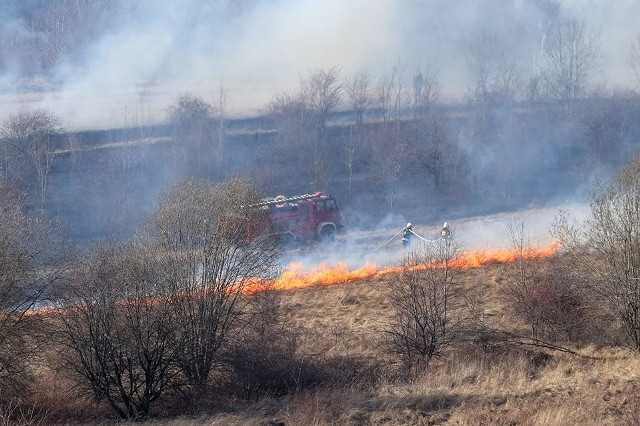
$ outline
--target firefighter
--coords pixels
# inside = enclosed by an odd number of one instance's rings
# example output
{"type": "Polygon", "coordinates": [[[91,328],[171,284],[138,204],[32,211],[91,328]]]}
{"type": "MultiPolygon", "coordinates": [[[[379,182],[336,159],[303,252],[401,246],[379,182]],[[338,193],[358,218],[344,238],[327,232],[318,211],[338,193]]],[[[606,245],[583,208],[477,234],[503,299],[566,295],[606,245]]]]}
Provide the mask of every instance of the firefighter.
{"type": "Polygon", "coordinates": [[[408,247],[410,243],[413,232],[412,229],[412,225],[409,221],[406,226],[403,228],[403,232],[402,243],[403,247],[408,247]]]}
{"type": "Polygon", "coordinates": [[[447,221],[445,222],[441,231],[441,237],[442,239],[446,239],[450,237],[450,232],[447,221]]]}

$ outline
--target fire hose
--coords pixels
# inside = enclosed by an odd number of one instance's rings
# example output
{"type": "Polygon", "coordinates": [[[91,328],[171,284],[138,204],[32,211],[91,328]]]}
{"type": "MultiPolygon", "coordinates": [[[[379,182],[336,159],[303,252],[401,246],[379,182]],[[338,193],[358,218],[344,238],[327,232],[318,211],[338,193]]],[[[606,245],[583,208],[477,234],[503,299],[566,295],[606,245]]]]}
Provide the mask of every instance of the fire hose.
{"type": "Polygon", "coordinates": [[[384,247],[391,242],[399,235],[403,232],[404,232],[404,228],[399,231],[392,237],[381,245],[368,252],[366,254],[374,252],[384,247]]]}
{"type": "Polygon", "coordinates": [[[440,240],[439,239],[429,240],[419,235],[414,231],[411,229],[408,231],[417,237],[424,242],[429,243],[435,243],[440,240]]]}
{"type": "MultiPolygon", "coordinates": [[[[402,229],[398,231],[395,235],[388,240],[382,244],[371,250],[367,252],[367,254],[372,253],[376,251],[381,249],[390,243],[397,237],[402,233],[404,232],[406,228],[402,228],[402,229]]],[[[411,229],[408,229],[408,233],[409,232],[414,235],[422,241],[426,243],[432,244],[438,242],[439,240],[440,239],[429,240],[421,236],[411,229]]]]}

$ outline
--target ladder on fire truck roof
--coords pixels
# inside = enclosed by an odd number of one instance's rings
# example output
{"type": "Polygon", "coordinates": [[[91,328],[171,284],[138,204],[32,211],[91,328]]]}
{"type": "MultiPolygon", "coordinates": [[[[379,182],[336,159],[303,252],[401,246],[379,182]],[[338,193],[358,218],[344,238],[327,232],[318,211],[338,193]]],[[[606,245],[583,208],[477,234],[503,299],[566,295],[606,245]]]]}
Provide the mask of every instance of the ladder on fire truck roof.
{"type": "Polygon", "coordinates": [[[309,199],[318,197],[324,194],[321,192],[317,192],[312,194],[308,193],[306,194],[289,197],[285,197],[281,196],[258,203],[247,206],[249,207],[260,207],[278,205],[309,199]]]}

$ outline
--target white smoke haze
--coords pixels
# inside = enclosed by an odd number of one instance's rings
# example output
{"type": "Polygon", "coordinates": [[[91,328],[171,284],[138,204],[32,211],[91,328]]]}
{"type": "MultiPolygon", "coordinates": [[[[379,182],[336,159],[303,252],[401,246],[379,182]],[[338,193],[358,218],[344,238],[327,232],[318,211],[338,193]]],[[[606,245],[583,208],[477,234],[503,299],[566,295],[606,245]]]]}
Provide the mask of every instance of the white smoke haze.
{"type": "Polygon", "coordinates": [[[571,203],[545,208],[527,209],[516,212],[502,213],[485,216],[467,218],[451,223],[452,229],[464,248],[468,250],[486,250],[509,249],[509,227],[524,225],[524,230],[530,242],[534,248],[545,248],[554,242],[550,232],[551,228],[554,221],[562,211],[579,223],[583,222],[589,214],[589,205],[582,203],[571,203]]]}
{"type": "MultiPolygon", "coordinates": [[[[300,78],[312,69],[339,66],[344,76],[364,69],[377,79],[399,62],[410,72],[419,67],[430,66],[437,69],[444,99],[459,99],[469,85],[464,61],[465,49],[478,32],[489,31],[515,47],[523,64],[534,61],[551,20],[561,14],[583,17],[591,29],[599,33],[604,55],[604,65],[597,84],[629,88],[634,79],[628,65],[629,47],[635,36],[640,15],[640,1],[626,0],[613,2],[568,0],[506,0],[491,2],[476,0],[449,2],[430,0],[324,0],[253,0],[249,1],[163,0],[140,0],[134,3],[123,1],[112,7],[114,15],[100,25],[101,32],[86,41],[84,50],[55,69],[55,88],[32,95],[12,89],[21,76],[13,72],[2,77],[5,87],[0,96],[0,121],[19,108],[40,107],[52,110],[77,129],[120,127],[124,124],[124,108],[143,103],[151,107],[150,122],[159,122],[165,118],[167,106],[186,91],[214,100],[220,85],[226,90],[232,115],[251,115],[263,108],[273,95],[296,88],[300,78]]],[[[5,14],[0,18],[5,26],[22,25],[5,14]]]]}
{"type": "MultiPolygon", "coordinates": [[[[339,264],[344,265],[347,269],[352,270],[362,267],[366,262],[373,262],[379,267],[396,265],[401,262],[405,253],[401,241],[401,230],[407,223],[403,216],[396,214],[390,214],[375,222],[365,214],[359,213],[355,222],[352,217],[347,226],[347,231],[343,234],[338,236],[336,243],[328,245],[318,244],[311,246],[306,246],[290,251],[283,256],[282,263],[285,267],[292,262],[297,262],[303,265],[306,272],[310,272],[320,265],[332,268],[339,264]]],[[[353,212],[345,212],[352,215],[356,213],[353,212]]]]}
{"type": "MultiPolygon", "coordinates": [[[[550,246],[554,241],[550,233],[553,222],[562,212],[577,223],[583,223],[589,214],[589,205],[582,203],[569,203],[552,207],[525,209],[520,211],[472,217],[447,221],[450,230],[463,251],[489,252],[499,250],[511,250],[509,237],[510,227],[524,226],[526,237],[533,248],[544,249],[550,246]]],[[[355,270],[370,262],[381,268],[400,265],[408,252],[402,245],[400,232],[406,223],[403,218],[397,215],[387,217],[377,225],[365,230],[351,229],[338,239],[337,243],[329,247],[315,246],[311,249],[305,248],[294,250],[283,256],[282,263],[285,268],[293,262],[301,263],[307,273],[318,271],[319,267],[333,268],[338,265],[343,265],[349,270],[355,270]]],[[[439,238],[443,224],[412,223],[414,231],[427,242],[417,237],[413,238],[412,245],[429,244],[439,238]]]]}

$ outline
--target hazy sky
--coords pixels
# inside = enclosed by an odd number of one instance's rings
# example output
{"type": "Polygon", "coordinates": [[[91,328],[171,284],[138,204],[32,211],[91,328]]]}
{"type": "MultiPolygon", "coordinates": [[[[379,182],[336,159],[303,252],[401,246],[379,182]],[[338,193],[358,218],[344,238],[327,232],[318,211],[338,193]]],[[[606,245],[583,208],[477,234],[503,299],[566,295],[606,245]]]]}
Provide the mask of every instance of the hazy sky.
{"type": "Polygon", "coordinates": [[[593,31],[600,35],[605,65],[597,79],[609,88],[635,85],[628,64],[629,49],[640,23],[640,0],[564,0],[557,2],[546,0],[423,0],[253,0],[249,1],[167,0],[138,0],[132,11],[112,18],[106,30],[88,44],[79,61],[69,64],[62,63],[56,70],[57,78],[65,83],[57,92],[40,95],[4,94],[0,100],[0,120],[22,105],[47,107],[62,116],[68,127],[77,128],[119,126],[125,121],[125,111],[145,110],[141,120],[164,120],[167,106],[182,93],[191,92],[213,101],[221,84],[225,88],[231,113],[246,115],[263,108],[274,94],[296,88],[301,76],[313,69],[340,66],[344,76],[366,69],[375,80],[399,63],[409,74],[421,67],[429,66],[437,71],[445,97],[453,98],[463,93],[468,86],[465,54],[471,41],[482,31],[490,31],[515,48],[514,53],[521,64],[534,63],[549,22],[559,14],[582,16],[593,31]]]}

